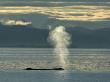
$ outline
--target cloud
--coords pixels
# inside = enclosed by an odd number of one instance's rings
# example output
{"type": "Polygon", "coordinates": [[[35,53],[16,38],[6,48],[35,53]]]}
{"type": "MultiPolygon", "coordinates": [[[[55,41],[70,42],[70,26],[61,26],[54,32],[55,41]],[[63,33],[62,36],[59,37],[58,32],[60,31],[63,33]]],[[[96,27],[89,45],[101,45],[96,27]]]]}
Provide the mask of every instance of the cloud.
{"type": "Polygon", "coordinates": [[[14,26],[19,25],[24,26],[29,25],[33,22],[29,22],[21,20],[16,20],[8,19],[4,20],[4,19],[0,21],[2,23],[0,24],[7,25],[11,25],[9,26],[14,25],[16,25],[14,26]]]}
{"type": "Polygon", "coordinates": [[[0,14],[25,14],[34,13],[38,13],[46,15],[48,15],[53,18],[60,20],[76,21],[92,21],[90,22],[97,21],[105,21],[110,20],[110,6],[102,6],[86,5],[72,5],[74,6],[69,6],[53,7],[43,7],[27,6],[0,6],[0,14]]]}

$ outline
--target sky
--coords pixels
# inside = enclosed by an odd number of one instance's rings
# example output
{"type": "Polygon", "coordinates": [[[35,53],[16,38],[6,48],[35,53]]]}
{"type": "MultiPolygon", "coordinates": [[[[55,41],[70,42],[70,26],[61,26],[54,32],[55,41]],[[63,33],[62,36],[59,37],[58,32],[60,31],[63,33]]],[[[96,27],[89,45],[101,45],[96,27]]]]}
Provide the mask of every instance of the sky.
{"type": "MultiPolygon", "coordinates": [[[[76,46],[77,48],[77,44],[81,46],[87,41],[86,45],[89,46],[107,47],[108,47],[109,43],[109,36],[105,36],[107,35],[105,34],[109,34],[108,29],[107,33],[105,31],[103,34],[99,32],[98,31],[99,35],[97,33],[97,29],[102,30],[100,29],[105,28],[109,29],[110,27],[110,2],[106,0],[38,0],[0,0],[0,25],[2,28],[4,24],[5,25],[7,25],[3,27],[14,27],[15,28],[19,26],[20,28],[24,27],[28,27],[25,29],[31,28],[29,27],[36,29],[37,31],[39,27],[39,30],[44,29],[49,29],[50,27],[53,28],[60,26],[69,27],[69,29],[72,28],[72,29],[76,27],[78,28],[79,27],[79,34],[75,36],[77,40],[76,41],[76,46]],[[92,29],[93,30],[88,32],[92,33],[91,32],[93,33],[93,38],[89,37],[87,33],[87,36],[89,38],[83,39],[80,41],[79,42],[80,38],[76,36],[79,36],[81,33],[81,39],[83,34],[85,35],[84,37],[86,37],[86,36],[85,32],[88,30],[85,31],[85,28],[90,29],[92,29]],[[96,32],[95,35],[93,32],[96,32]],[[88,41],[88,40],[90,40],[89,44],[88,41]],[[80,31],[81,28],[82,31],[80,31]],[[85,41],[85,42],[82,41],[86,40],[85,41]],[[91,44],[92,42],[93,44],[93,45],[91,44]],[[101,38],[101,42],[100,40],[101,38]]],[[[7,38],[7,36],[5,36],[1,42],[3,41],[7,42],[7,44],[9,43],[8,40],[12,41],[12,43],[16,45],[18,43],[13,43],[14,41],[17,42],[22,45],[23,44],[19,42],[23,42],[27,39],[21,40],[23,39],[18,40],[18,37],[17,40],[13,39],[12,40],[7,38]]],[[[35,45],[38,44],[37,41],[39,42],[38,38],[43,35],[44,37],[45,33],[42,33],[37,37],[33,35],[32,39],[34,40],[34,37],[36,37],[35,42],[36,40],[35,44],[28,39],[30,41],[27,41],[26,45],[29,44],[35,45]]],[[[7,34],[7,30],[3,32],[6,32],[7,34]]],[[[41,42],[43,42],[44,38],[41,42]]],[[[31,32],[30,32],[30,33],[34,34],[31,32]]],[[[9,35],[11,35],[10,32],[9,35]]],[[[2,37],[3,34],[1,34],[2,37]]],[[[13,36],[16,37],[16,35],[13,36]]],[[[0,32],[2,33],[2,31],[0,32]]],[[[17,35],[19,35],[18,33],[17,35]]],[[[10,37],[11,39],[11,36],[10,37]]],[[[84,45],[85,47],[85,44],[84,45]]]]}
{"type": "MultiPolygon", "coordinates": [[[[46,28],[50,25],[54,26],[61,25],[72,27],[78,26],[93,29],[109,27],[110,17],[110,4],[109,0],[74,0],[39,0],[41,1],[35,0],[4,0],[0,0],[0,22],[3,24],[8,21],[8,23],[13,24],[9,22],[16,21],[20,21],[25,20],[28,22],[32,22],[30,23],[36,28],[46,28]],[[41,21],[38,20],[40,19],[41,21]],[[45,2],[42,2],[43,1],[45,2]]],[[[17,22],[13,22],[15,23],[17,22]]]]}

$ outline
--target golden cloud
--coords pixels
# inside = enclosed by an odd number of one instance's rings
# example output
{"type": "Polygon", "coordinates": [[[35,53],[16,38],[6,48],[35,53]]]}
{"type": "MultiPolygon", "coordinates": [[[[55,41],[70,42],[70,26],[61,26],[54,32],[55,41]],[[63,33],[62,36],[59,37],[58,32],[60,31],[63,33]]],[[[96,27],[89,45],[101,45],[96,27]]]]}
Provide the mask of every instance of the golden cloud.
{"type": "Polygon", "coordinates": [[[0,6],[0,14],[13,14],[11,13],[16,14],[25,14],[34,13],[38,13],[46,15],[50,15],[48,16],[55,18],[59,20],[63,20],[76,21],[107,21],[105,20],[110,19],[110,6],[93,6],[77,5],[73,5],[75,6],[71,6],[57,7],[42,7],[26,6],[11,6],[3,7],[5,6],[0,6]]]}

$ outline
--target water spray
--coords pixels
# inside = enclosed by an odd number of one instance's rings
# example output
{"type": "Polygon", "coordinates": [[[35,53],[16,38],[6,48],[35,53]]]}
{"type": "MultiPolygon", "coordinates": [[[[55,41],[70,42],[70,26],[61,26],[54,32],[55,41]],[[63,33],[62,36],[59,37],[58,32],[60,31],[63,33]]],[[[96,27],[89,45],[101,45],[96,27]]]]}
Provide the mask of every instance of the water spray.
{"type": "Polygon", "coordinates": [[[63,26],[59,26],[54,29],[55,30],[50,31],[50,35],[49,36],[50,40],[54,46],[55,47],[54,52],[58,57],[59,59],[59,63],[61,67],[66,68],[67,66],[66,62],[68,62],[67,55],[68,57],[69,53],[68,46],[70,45],[70,41],[71,37],[69,33],[67,33],[65,27],[63,26]]]}

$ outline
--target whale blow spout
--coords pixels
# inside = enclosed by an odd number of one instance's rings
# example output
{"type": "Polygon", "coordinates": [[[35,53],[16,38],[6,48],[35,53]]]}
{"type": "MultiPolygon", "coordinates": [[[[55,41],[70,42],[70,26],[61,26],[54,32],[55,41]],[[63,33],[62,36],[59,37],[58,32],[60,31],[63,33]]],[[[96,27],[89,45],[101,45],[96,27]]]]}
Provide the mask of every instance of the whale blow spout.
{"type": "Polygon", "coordinates": [[[71,38],[70,34],[67,32],[65,27],[63,26],[59,26],[50,31],[49,35],[49,39],[52,44],[54,47],[54,54],[58,56],[58,60],[57,58],[58,62],[59,60],[58,65],[64,68],[67,68],[67,62],[69,62],[67,58],[69,54],[68,46],[69,46],[71,42],[70,43],[71,38]]]}

